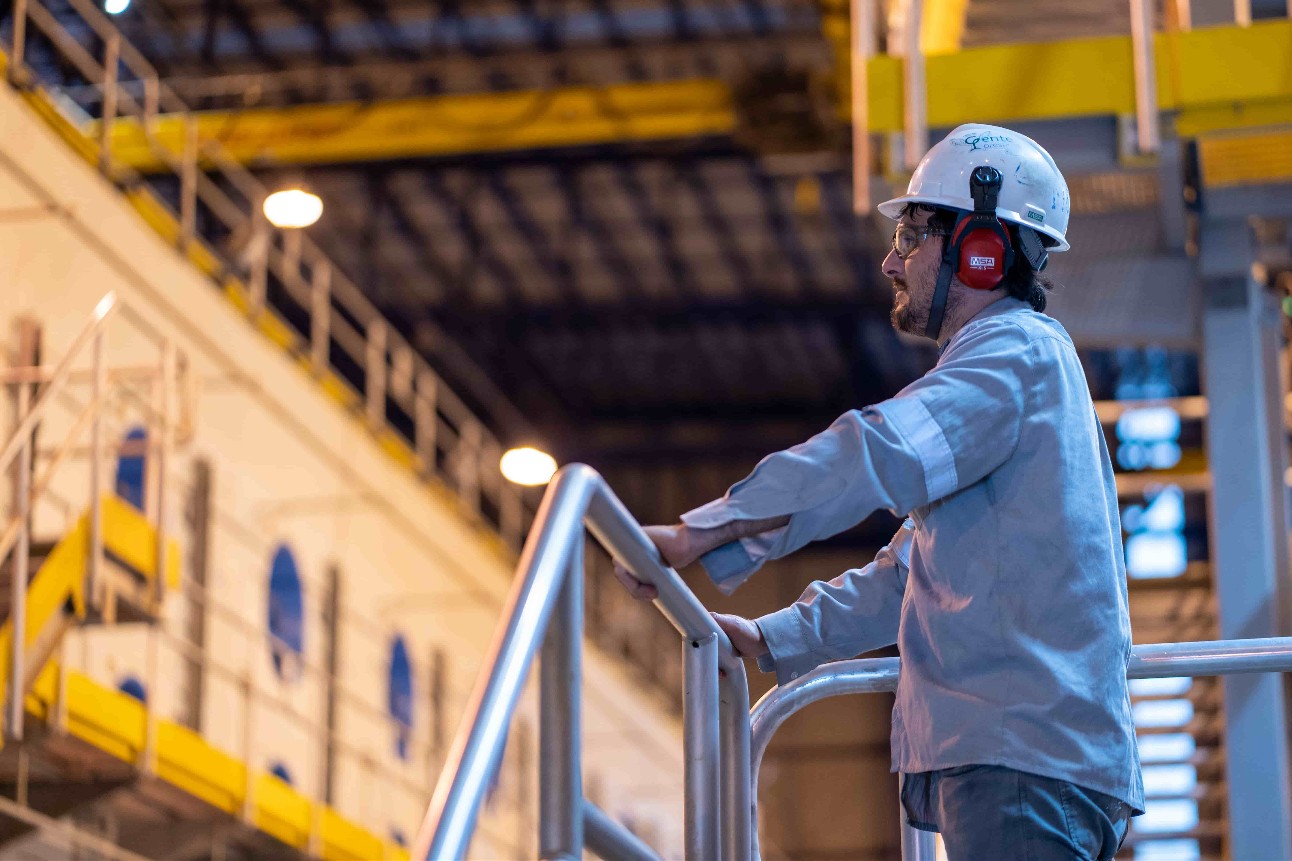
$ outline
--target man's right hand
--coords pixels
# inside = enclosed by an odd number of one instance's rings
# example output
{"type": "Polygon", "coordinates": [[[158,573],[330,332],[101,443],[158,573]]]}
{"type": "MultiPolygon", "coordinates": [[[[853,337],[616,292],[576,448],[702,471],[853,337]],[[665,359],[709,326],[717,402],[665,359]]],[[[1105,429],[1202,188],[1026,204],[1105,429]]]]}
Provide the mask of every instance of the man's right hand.
{"type": "MultiPolygon", "coordinates": [[[[679,523],[675,525],[656,525],[643,527],[644,531],[658,550],[665,564],[675,569],[681,568],[695,561],[705,551],[696,545],[695,531],[683,524],[679,523]]],[[[658,590],[653,584],[639,580],[616,560],[614,567],[614,573],[616,577],[632,596],[641,600],[654,600],[658,594],[658,590]]]]}
{"type": "MultiPolygon", "coordinates": [[[[712,528],[695,528],[684,524],[644,526],[643,530],[658,550],[665,564],[675,569],[680,569],[694,562],[707,553],[732,541],[784,526],[789,520],[788,514],[759,520],[735,520],[712,528]]],[[[633,597],[643,600],[654,600],[659,593],[654,585],[637,579],[616,560],[614,567],[615,576],[633,597]]]]}
{"type": "Polygon", "coordinates": [[[738,657],[756,658],[768,653],[769,648],[758,625],[752,620],[738,616],[710,612],[717,626],[729,637],[738,657]]]}

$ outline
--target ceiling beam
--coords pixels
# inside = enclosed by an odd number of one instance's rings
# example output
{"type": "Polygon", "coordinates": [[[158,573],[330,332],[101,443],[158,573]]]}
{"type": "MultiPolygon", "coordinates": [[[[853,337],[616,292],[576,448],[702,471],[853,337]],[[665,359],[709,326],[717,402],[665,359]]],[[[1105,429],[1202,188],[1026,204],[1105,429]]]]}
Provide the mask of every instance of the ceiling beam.
{"type": "MultiPolygon", "coordinates": [[[[243,162],[297,164],[415,158],[731,135],[737,116],[729,84],[712,78],[682,81],[483,94],[422,97],[392,101],[356,102],[198,114],[198,137],[223,142],[231,157],[243,162]]],[[[1114,116],[1134,113],[1135,101],[1129,37],[1116,36],[1029,44],[999,45],[928,57],[928,124],[937,129],[969,121],[992,122],[1114,116]],[[1035,69],[1051,70],[1045,87],[1035,87],[1035,69]]],[[[1161,56],[1172,56],[1180,74],[1158,76],[1158,101],[1162,111],[1189,111],[1222,105],[1292,98],[1292,77],[1269,74],[1269,58],[1292,56],[1292,20],[1259,21],[1247,28],[1221,27],[1170,34],[1159,34],[1161,56]],[[1224,76],[1196,71],[1215,68],[1221,58],[1227,67],[1224,76]]],[[[876,133],[902,130],[900,58],[879,55],[870,61],[869,128],[876,133]]],[[[123,118],[112,129],[111,148],[116,160],[140,170],[161,169],[137,121],[123,118]]],[[[182,117],[158,117],[154,137],[179,152],[184,123],[182,117]]]]}
{"type": "MultiPolygon", "coordinates": [[[[525,47],[499,49],[478,40],[470,30],[462,30],[456,48],[431,41],[435,55],[414,60],[358,59],[339,52],[336,61],[319,63],[317,53],[283,53],[289,67],[269,73],[234,57],[220,57],[220,74],[168,77],[164,82],[184,100],[220,99],[239,109],[247,107],[248,92],[254,92],[262,105],[278,104],[289,90],[305,91],[315,103],[352,99],[362,89],[384,99],[402,98],[426,92],[420,82],[434,80],[447,92],[475,91],[492,70],[505,72],[514,79],[531,83],[554,80],[561,68],[578,79],[613,83],[617,75],[627,82],[682,80],[705,76],[699,57],[710,57],[719,77],[735,77],[743,67],[779,56],[794,66],[820,67],[828,61],[828,51],[817,34],[809,32],[779,32],[767,35],[704,36],[690,43],[649,39],[630,40],[605,0],[592,0],[608,34],[605,45],[567,45],[557,53],[525,47]]],[[[446,2],[445,17],[433,25],[441,31],[460,25],[461,17],[453,13],[454,5],[446,2]]]]}

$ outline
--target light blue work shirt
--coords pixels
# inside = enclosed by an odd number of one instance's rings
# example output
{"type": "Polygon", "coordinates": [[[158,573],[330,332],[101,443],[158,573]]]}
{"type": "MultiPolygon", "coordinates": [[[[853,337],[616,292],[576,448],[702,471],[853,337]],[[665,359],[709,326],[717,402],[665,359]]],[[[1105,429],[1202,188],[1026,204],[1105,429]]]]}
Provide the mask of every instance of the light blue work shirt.
{"type": "Polygon", "coordinates": [[[871,564],[810,585],[795,604],[757,619],[781,685],[820,664],[897,643],[903,663],[892,721],[892,770],[915,774],[969,764],[1002,766],[1067,781],[1109,795],[1142,812],[1143,790],[1126,676],[1131,640],[1118,504],[1111,461],[1076,350],[1060,323],[1008,297],[987,307],[949,340],[934,369],[887,401],[845,414],[802,445],[769,456],[723,497],[682,516],[685,524],[704,529],[734,521],[791,515],[786,526],[715,549],[701,561],[718,587],[729,594],[764,563],[853,526],[881,507],[908,519],[871,564]]]}

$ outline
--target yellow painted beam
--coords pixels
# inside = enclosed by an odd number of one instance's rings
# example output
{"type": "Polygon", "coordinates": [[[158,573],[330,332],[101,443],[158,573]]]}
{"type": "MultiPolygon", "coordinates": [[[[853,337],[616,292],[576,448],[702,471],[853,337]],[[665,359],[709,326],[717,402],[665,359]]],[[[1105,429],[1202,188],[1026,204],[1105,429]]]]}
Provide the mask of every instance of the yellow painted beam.
{"type": "MultiPolygon", "coordinates": [[[[252,822],[261,830],[288,845],[304,850],[309,847],[311,826],[317,821],[322,861],[408,861],[408,852],[391,844],[321,802],[312,801],[269,774],[254,773],[252,822]]],[[[156,721],[156,776],[166,784],[231,816],[241,816],[248,789],[247,765],[231,755],[216,748],[192,730],[164,719],[156,721]]],[[[66,671],[66,733],[122,762],[140,763],[147,739],[148,716],[146,706],[130,696],[100,684],[80,672],[66,671]]],[[[49,720],[58,691],[59,664],[51,661],[37,679],[27,700],[27,712],[40,719],[49,720]]]]}
{"type": "MultiPolygon", "coordinates": [[[[730,89],[721,81],[695,80],[681,82],[569,88],[547,91],[426,97],[373,103],[345,103],[196,114],[200,141],[219,140],[235,160],[247,163],[319,163],[450,155],[468,152],[519,150],[729,134],[735,125],[730,89]]],[[[160,170],[163,166],[137,122],[123,119],[114,126],[111,145],[114,156],[139,170],[160,170]]],[[[153,135],[158,144],[179,152],[183,130],[182,118],[159,117],[153,135]]]]}
{"type": "MultiPolygon", "coordinates": [[[[157,533],[144,514],[114,494],[103,496],[101,510],[102,524],[105,548],[128,567],[150,582],[157,577],[157,533]]],[[[178,588],[180,580],[180,550],[177,540],[168,537],[165,550],[165,584],[167,588],[178,588]]]]}
{"type": "Polygon", "coordinates": [[[1211,134],[1200,137],[1198,143],[1198,156],[1205,186],[1218,188],[1277,182],[1292,182],[1292,128],[1286,128],[1239,133],[1211,134]]]}
{"type": "MultiPolygon", "coordinates": [[[[235,159],[247,163],[297,164],[364,161],[730,134],[736,121],[730,90],[721,80],[689,81],[501,94],[428,97],[368,104],[350,103],[196,114],[200,138],[221,141],[235,159]]],[[[980,47],[927,57],[928,119],[930,126],[953,126],[966,121],[1000,122],[1134,113],[1131,39],[1116,36],[980,47]]],[[[1272,19],[1244,27],[1215,27],[1155,36],[1159,105],[1197,122],[1222,108],[1231,111],[1292,99],[1292,22],[1272,19]]],[[[902,60],[882,55],[870,60],[869,125],[873,133],[902,130],[902,60]]],[[[136,121],[122,119],[112,131],[112,154],[138,170],[162,168],[136,121]]],[[[822,25],[844,59],[847,55],[847,18],[837,3],[822,25]]],[[[183,120],[165,115],[156,121],[153,139],[168,147],[178,149],[183,120]]],[[[848,116],[847,74],[839,76],[842,114],[848,116]]],[[[951,40],[950,26],[939,38],[951,40]]]]}
{"type": "Polygon", "coordinates": [[[965,26],[968,0],[927,0],[923,5],[923,16],[921,24],[920,42],[923,52],[927,55],[931,55],[955,52],[961,48],[965,26]]]}

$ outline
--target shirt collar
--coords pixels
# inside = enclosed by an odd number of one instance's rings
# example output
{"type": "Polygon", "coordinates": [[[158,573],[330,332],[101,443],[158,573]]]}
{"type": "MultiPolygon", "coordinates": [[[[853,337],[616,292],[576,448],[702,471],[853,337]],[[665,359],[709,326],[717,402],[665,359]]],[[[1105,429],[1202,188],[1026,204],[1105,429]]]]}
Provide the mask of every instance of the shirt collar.
{"type": "Polygon", "coordinates": [[[981,310],[958,330],[942,347],[939,352],[939,358],[958,340],[968,331],[984,320],[1010,313],[1014,313],[1031,309],[1030,304],[1022,300],[1009,296],[1004,296],[981,310]]]}

